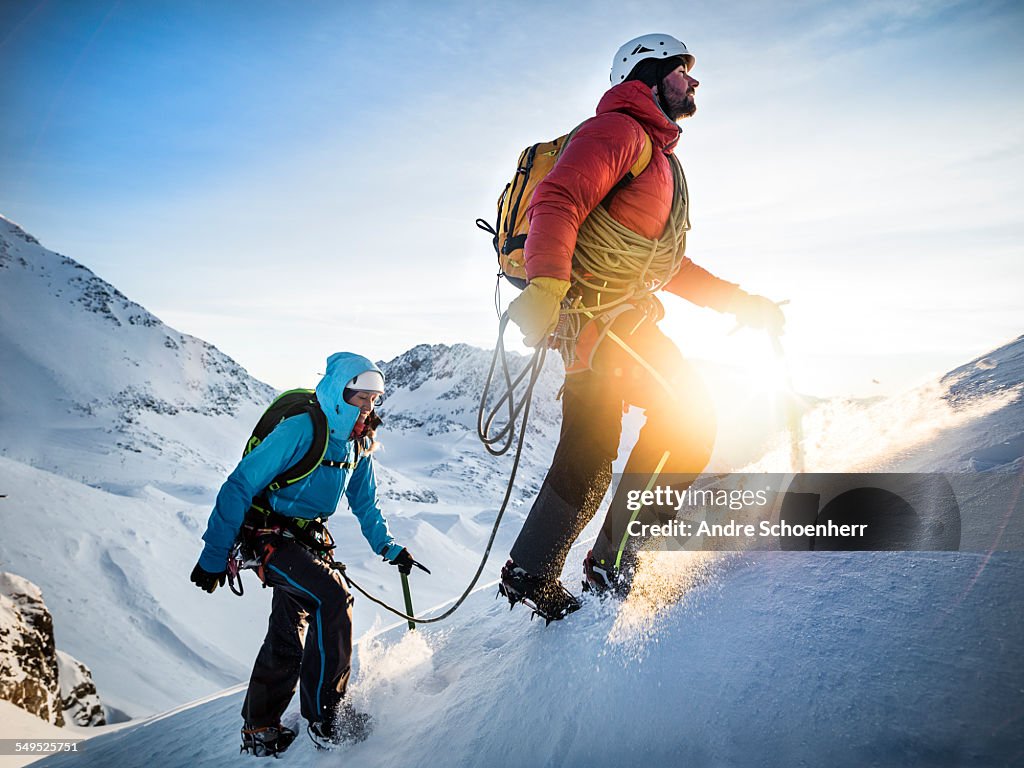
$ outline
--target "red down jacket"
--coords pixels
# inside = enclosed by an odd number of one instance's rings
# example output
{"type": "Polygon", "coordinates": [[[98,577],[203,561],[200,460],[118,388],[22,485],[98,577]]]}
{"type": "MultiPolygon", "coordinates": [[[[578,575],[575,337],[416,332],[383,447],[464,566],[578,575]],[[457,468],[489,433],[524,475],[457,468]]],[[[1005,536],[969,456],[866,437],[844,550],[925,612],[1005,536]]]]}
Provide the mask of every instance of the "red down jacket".
{"type": "MultiPolygon", "coordinates": [[[[673,195],[672,173],[667,154],[673,151],[680,134],[680,128],[663,113],[650,90],[640,81],[630,81],[614,86],[606,92],[599,103],[596,116],[586,121],[577,131],[552,170],[536,189],[527,213],[530,227],[524,253],[528,278],[549,277],[569,280],[578,230],[584,220],[635,163],[643,148],[645,131],[651,138],[654,149],[649,167],[613,197],[609,210],[612,217],[635,232],[651,239],[659,237],[663,232],[671,210],[673,195]]],[[[694,303],[723,311],[738,289],[735,284],[722,280],[685,258],[681,268],[666,289],[694,303]]]]}

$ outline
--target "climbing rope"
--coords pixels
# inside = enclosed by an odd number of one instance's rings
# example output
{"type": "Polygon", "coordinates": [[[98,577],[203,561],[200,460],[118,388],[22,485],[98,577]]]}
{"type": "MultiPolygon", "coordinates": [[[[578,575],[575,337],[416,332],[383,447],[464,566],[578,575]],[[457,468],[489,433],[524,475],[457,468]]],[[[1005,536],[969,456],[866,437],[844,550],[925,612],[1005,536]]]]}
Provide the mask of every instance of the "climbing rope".
{"type": "MultiPolygon", "coordinates": [[[[602,204],[596,207],[579,230],[572,271],[573,292],[563,306],[555,342],[564,359],[571,360],[582,323],[619,306],[630,304],[660,315],[661,306],[652,294],[665,286],[679,270],[684,258],[686,233],[689,229],[687,186],[681,165],[674,156],[669,156],[676,193],[668,221],[661,237],[654,240],[643,237],[617,222],[602,204]],[[583,303],[584,293],[594,293],[594,303],[583,303]]],[[[478,568],[466,590],[444,614],[429,618],[415,617],[399,610],[368,593],[347,575],[344,564],[334,564],[348,583],[371,601],[407,621],[426,624],[438,622],[453,614],[474,589],[485,566],[512,493],[521,457],[534,388],[544,365],[547,349],[543,344],[536,349],[529,361],[515,377],[511,375],[503,340],[509,317],[503,312],[499,324],[499,333],[479,404],[477,424],[478,437],[491,455],[503,456],[516,444],[515,457],[504,497],[478,568]],[[504,390],[485,415],[499,364],[504,390]],[[492,434],[492,428],[503,413],[505,417],[503,426],[492,434]],[[515,393],[525,379],[528,383],[519,398],[515,393]]]]}
{"type": "Polygon", "coordinates": [[[491,455],[504,455],[515,441],[516,450],[508,484],[485,549],[475,574],[463,593],[448,610],[438,616],[427,618],[413,616],[394,607],[370,594],[351,578],[343,563],[331,563],[333,569],[338,570],[347,583],[372,602],[408,622],[427,624],[439,622],[452,615],[473,591],[487,562],[503,517],[509,503],[520,461],[532,399],[532,393],[543,367],[546,356],[546,348],[542,347],[536,350],[524,368],[513,378],[509,370],[503,343],[504,332],[509,320],[506,312],[500,319],[498,340],[488,373],[478,412],[478,435],[491,455]],[[501,373],[506,385],[506,391],[493,406],[488,416],[484,417],[485,404],[488,398],[499,358],[501,362],[501,373]],[[489,433],[496,418],[503,411],[508,412],[508,421],[494,436],[489,433]],[[515,389],[529,375],[527,386],[517,404],[515,400],[515,389]],[[518,441],[514,434],[518,425],[518,441]]]}
{"type": "Polygon", "coordinates": [[[681,165],[673,155],[669,157],[675,192],[671,211],[661,238],[651,240],[622,225],[611,216],[605,205],[598,205],[588,216],[579,230],[571,272],[571,288],[562,306],[559,323],[554,334],[554,344],[568,369],[575,360],[575,347],[583,324],[600,316],[633,308],[641,310],[646,317],[658,323],[663,315],[663,306],[653,294],[665,286],[678,272],[684,260],[686,234],[690,227],[688,213],[688,191],[681,165]]]}
{"type": "Polygon", "coordinates": [[[688,215],[688,195],[685,177],[680,162],[673,156],[669,156],[675,191],[672,209],[661,237],[653,240],[644,237],[615,220],[604,205],[597,206],[580,227],[573,259],[572,281],[578,289],[585,289],[595,295],[596,300],[590,305],[579,302],[562,313],[575,314],[602,312],[624,303],[635,303],[646,298],[666,285],[679,270],[684,259],[686,234],[690,227],[688,215]]]}
{"type": "Polygon", "coordinates": [[[505,350],[503,339],[509,320],[507,313],[503,313],[499,323],[499,334],[481,395],[478,409],[477,430],[478,437],[491,455],[500,456],[508,452],[513,442],[516,424],[522,412],[520,434],[524,431],[534,387],[543,367],[548,347],[541,345],[534,352],[529,361],[513,380],[509,369],[508,356],[505,350]],[[485,419],[484,412],[491,395],[495,370],[500,361],[502,379],[505,383],[505,391],[492,406],[485,419]],[[494,422],[503,411],[507,411],[507,417],[503,427],[495,434],[490,434],[494,422]],[[528,374],[529,380],[522,397],[516,403],[515,392],[528,374]]]}

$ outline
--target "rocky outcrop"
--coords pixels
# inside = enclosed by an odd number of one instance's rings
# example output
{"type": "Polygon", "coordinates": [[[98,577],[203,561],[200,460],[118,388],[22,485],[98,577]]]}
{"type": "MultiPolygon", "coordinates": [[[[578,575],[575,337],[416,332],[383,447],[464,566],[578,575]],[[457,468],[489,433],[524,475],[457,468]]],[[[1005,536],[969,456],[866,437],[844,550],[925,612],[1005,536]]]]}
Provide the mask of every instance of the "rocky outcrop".
{"type": "Polygon", "coordinates": [[[70,656],[56,650],[52,617],[37,586],[24,578],[8,573],[0,573],[0,697],[52,724],[63,727],[68,721],[78,725],[100,725],[105,723],[104,713],[89,669],[70,656]]]}
{"type": "Polygon", "coordinates": [[[2,573],[0,577],[0,697],[52,724],[61,726],[65,724],[59,693],[59,674],[54,641],[52,618],[43,601],[41,591],[31,582],[12,574],[2,573]]]}
{"type": "Polygon", "coordinates": [[[80,726],[90,726],[105,725],[106,716],[90,671],[85,665],[64,651],[58,650],[57,655],[59,670],[60,693],[65,721],[80,726]]]}

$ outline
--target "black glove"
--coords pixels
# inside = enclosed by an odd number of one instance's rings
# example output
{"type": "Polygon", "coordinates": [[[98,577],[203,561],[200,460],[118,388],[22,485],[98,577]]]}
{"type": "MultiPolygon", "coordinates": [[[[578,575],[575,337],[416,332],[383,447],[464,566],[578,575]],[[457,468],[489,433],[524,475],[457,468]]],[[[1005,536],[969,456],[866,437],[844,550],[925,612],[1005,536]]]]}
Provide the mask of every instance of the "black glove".
{"type": "Polygon", "coordinates": [[[430,575],[431,571],[421,563],[415,560],[407,548],[403,547],[393,559],[389,559],[386,554],[392,545],[383,548],[380,553],[385,560],[398,567],[399,571],[403,574],[407,575],[411,573],[411,569],[414,565],[430,575]]]}
{"type": "Polygon", "coordinates": [[[738,323],[742,326],[765,330],[772,335],[777,336],[782,335],[785,322],[785,317],[778,303],[762,296],[748,294],[741,291],[730,303],[727,311],[735,315],[738,323]]]}
{"type": "Polygon", "coordinates": [[[213,593],[217,586],[223,586],[226,579],[226,571],[216,573],[212,573],[205,570],[197,563],[192,572],[190,577],[191,581],[201,589],[209,593],[213,593]]]}
{"type": "Polygon", "coordinates": [[[401,574],[409,575],[414,564],[417,564],[408,549],[403,547],[399,554],[390,562],[394,565],[397,566],[401,574]]]}

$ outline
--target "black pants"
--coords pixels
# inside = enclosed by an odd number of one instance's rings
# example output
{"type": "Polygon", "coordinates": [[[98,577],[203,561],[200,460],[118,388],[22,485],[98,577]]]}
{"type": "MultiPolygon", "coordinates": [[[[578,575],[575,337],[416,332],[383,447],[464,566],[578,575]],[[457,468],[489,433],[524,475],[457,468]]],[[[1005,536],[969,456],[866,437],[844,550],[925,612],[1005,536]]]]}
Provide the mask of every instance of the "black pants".
{"type": "MultiPolygon", "coordinates": [[[[682,488],[706,467],[714,442],[716,426],[712,403],[705,385],[677,348],[651,320],[644,320],[640,312],[632,311],[619,316],[611,330],[627,344],[629,352],[609,337],[600,344],[589,370],[566,376],[560,439],[549,472],[511,552],[512,559],[529,573],[546,578],[559,577],[571,545],[596,512],[612,479],[611,467],[618,451],[624,406],[633,405],[645,409],[646,421],[626,465],[623,478],[612,501],[593,552],[599,562],[616,563],[628,519],[623,519],[625,493],[638,484],[648,483],[654,474],[682,488]]],[[[641,522],[658,522],[640,515],[641,522]]],[[[637,544],[631,539],[626,554],[637,544]]]]}
{"type": "Polygon", "coordinates": [[[256,728],[278,724],[301,680],[300,702],[302,716],[308,721],[331,721],[345,692],[349,678],[352,644],[351,597],[340,574],[316,558],[304,547],[289,539],[275,537],[276,548],[265,565],[265,579],[273,589],[272,608],[267,635],[255,662],[242,712],[245,721],[256,728]]]}

